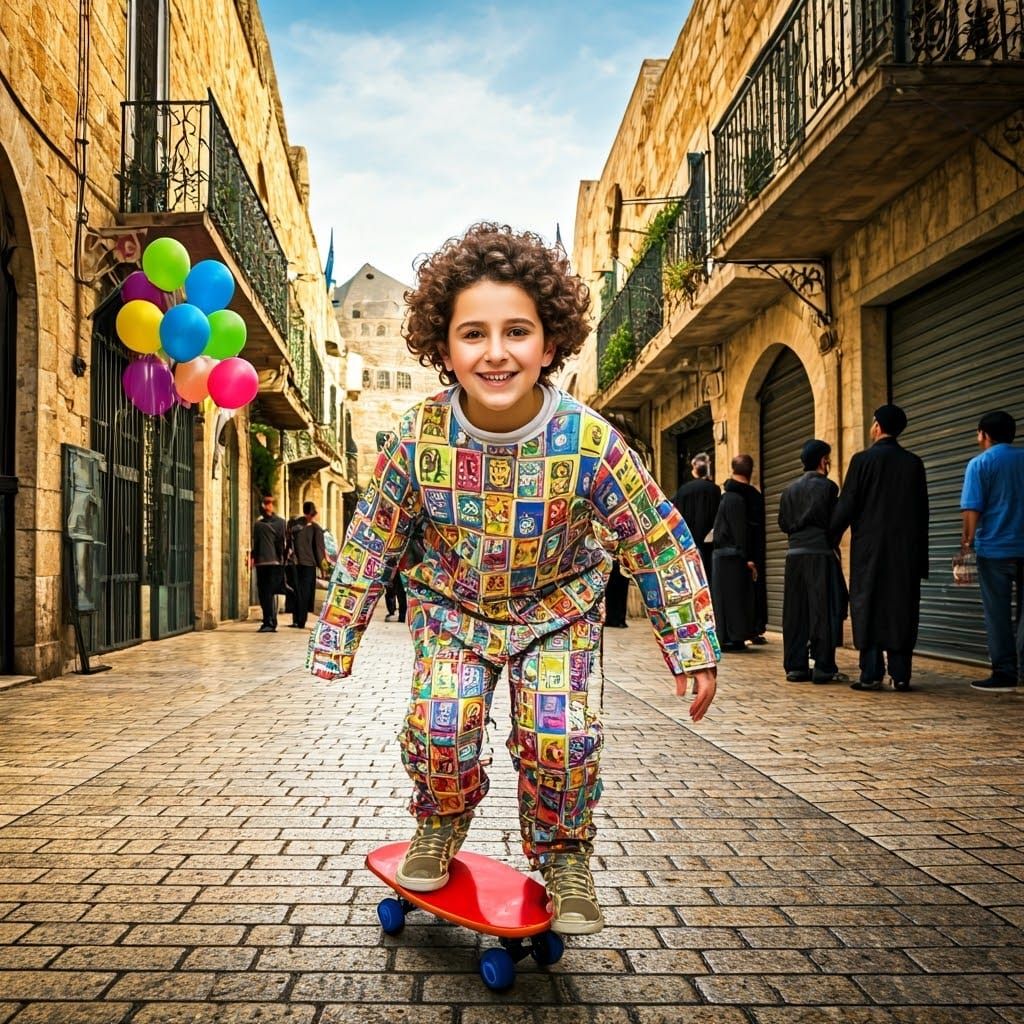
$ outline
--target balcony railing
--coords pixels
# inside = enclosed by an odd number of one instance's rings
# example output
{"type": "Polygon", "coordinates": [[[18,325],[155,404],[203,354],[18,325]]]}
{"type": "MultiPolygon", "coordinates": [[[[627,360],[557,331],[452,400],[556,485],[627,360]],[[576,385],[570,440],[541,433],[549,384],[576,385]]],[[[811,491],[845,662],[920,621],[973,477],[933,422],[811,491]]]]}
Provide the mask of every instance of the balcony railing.
{"type": "Polygon", "coordinates": [[[296,430],[283,432],[284,441],[283,448],[284,461],[289,462],[303,461],[311,458],[318,457],[328,464],[339,465],[343,462],[343,456],[339,449],[335,427],[320,424],[315,426],[313,430],[296,430]]]}
{"type": "Polygon", "coordinates": [[[310,388],[310,344],[304,323],[293,316],[289,331],[289,352],[294,368],[294,378],[296,386],[304,398],[308,400],[310,388]]]}
{"type": "Polygon", "coordinates": [[[610,386],[662,328],[665,316],[666,280],[674,268],[682,270],[682,278],[689,282],[702,278],[707,251],[704,178],[702,163],[690,169],[695,173],[686,195],[679,201],[663,237],[651,244],[630,272],[623,287],[608,304],[597,329],[598,384],[602,390],[610,386]]]}
{"type": "Polygon", "coordinates": [[[880,64],[926,65],[989,62],[1018,62],[1024,59],[1024,5],[1018,0],[797,0],[754,63],[743,86],[714,131],[714,210],[713,241],[718,242],[750,201],[754,200],[800,149],[808,129],[837,93],[844,89],[861,69],[880,64]]]}
{"type": "Polygon", "coordinates": [[[122,103],[121,210],[126,213],[192,213],[207,211],[281,336],[288,337],[287,260],[262,203],[212,95],[204,101],[143,101],[122,103]]]}

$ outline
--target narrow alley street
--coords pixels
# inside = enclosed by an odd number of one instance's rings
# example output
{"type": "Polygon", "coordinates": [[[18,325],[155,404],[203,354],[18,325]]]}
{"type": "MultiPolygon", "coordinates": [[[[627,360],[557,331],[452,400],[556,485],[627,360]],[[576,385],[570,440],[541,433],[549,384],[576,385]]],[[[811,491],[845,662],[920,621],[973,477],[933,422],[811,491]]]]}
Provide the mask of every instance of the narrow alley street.
{"type": "MultiPolygon", "coordinates": [[[[407,786],[394,739],[403,712],[411,649],[404,627],[382,621],[382,608],[366,636],[353,680],[322,686],[302,670],[306,635],[293,629],[259,636],[251,622],[106,655],[114,670],[90,677],[73,676],[0,692],[0,1024],[223,1022],[482,1024],[741,1024],[1024,1021],[1024,779],[1020,749],[1021,698],[978,694],[966,684],[977,670],[922,659],[914,693],[856,693],[841,685],[786,684],[781,674],[779,640],[723,664],[718,702],[704,724],[691,727],[644,622],[608,632],[604,699],[607,740],[595,875],[609,924],[602,934],[570,940],[562,963],[544,971],[527,962],[509,993],[490,994],[475,973],[477,950],[493,941],[422,916],[395,938],[383,938],[374,911],[385,890],[361,865],[368,849],[408,835],[407,786]]],[[[514,808],[514,778],[503,747],[508,695],[499,692],[495,712],[493,787],[467,846],[522,866],[514,808]]]]}

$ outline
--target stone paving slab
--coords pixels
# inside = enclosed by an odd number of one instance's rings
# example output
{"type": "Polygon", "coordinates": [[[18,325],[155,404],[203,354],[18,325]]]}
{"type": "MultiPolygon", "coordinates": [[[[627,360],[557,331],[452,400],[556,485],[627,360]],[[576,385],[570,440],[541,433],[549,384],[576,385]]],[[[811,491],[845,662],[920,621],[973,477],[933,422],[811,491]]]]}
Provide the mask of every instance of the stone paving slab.
{"type": "MultiPolygon", "coordinates": [[[[512,991],[489,994],[475,973],[477,956],[492,940],[415,915],[400,937],[382,937],[374,911],[385,890],[361,865],[369,848],[408,834],[407,785],[394,740],[403,712],[412,649],[405,631],[378,619],[371,626],[353,679],[327,686],[312,681],[301,668],[305,639],[297,630],[257,636],[249,625],[182,637],[109,656],[112,672],[36,684],[0,695],[0,1024],[43,1022],[421,1022],[425,1024],[657,1024],[664,1022],[1024,1022],[1024,856],[1019,699],[973,694],[964,682],[969,670],[931,662],[918,692],[872,694],[780,682],[778,643],[723,663],[720,698],[707,722],[692,728],[644,623],[607,634],[605,706],[607,739],[595,874],[609,925],[600,935],[571,939],[562,963],[546,971],[525,964],[512,991]]],[[[508,696],[498,692],[492,790],[470,836],[470,847],[522,866],[514,808],[514,777],[502,746],[508,696]]]]}

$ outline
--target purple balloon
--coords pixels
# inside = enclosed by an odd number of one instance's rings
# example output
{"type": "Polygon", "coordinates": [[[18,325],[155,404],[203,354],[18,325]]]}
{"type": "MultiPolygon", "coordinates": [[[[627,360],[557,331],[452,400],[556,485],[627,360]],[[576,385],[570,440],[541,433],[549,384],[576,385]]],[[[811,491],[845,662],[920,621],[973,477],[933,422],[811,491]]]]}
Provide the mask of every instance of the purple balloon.
{"type": "Polygon", "coordinates": [[[149,301],[165,312],[169,309],[172,303],[172,294],[163,291],[150,282],[143,271],[136,271],[129,275],[122,284],[121,293],[124,302],[135,300],[149,301]]]}
{"type": "Polygon", "coordinates": [[[175,399],[175,393],[172,374],[168,366],[155,355],[148,355],[130,363],[123,372],[122,382],[125,393],[132,403],[144,414],[153,416],[161,415],[173,406],[175,399]]]}

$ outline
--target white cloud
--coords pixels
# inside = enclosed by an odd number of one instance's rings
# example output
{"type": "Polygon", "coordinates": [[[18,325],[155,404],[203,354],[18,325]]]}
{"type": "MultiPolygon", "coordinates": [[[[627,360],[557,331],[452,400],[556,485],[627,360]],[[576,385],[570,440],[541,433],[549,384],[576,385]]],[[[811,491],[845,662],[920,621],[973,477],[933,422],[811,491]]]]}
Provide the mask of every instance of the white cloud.
{"type": "MultiPolygon", "coordinates": [[[[287,38],[275,40],[275,60],[282,83],[290,139],[307,146],[310,159],[313,221],[324,253],[329,229],[335,229],[335,276],[341,281],[367,260],[401,280],[412,281],[411,260],[481,218],[497,219],[553,237],[557,220],[569,246],[579,178],[600,171],[609,139],[592,137],[570,110],[559,110],[534,69],[520,59],[527,37],[513,34],[495,11],[488,11],[461,36],[426,32],[423,25],[383,33],[337,33],[307,24],[293,25],[287,38]]],[[[604,74],[614,73],[610,63],[590,56],[589,65],[604,74]]]]}

